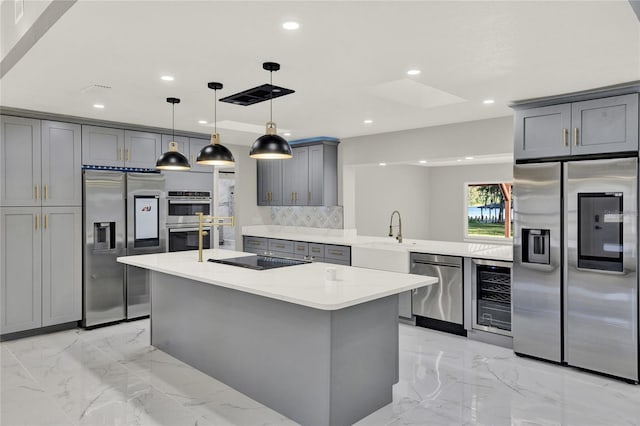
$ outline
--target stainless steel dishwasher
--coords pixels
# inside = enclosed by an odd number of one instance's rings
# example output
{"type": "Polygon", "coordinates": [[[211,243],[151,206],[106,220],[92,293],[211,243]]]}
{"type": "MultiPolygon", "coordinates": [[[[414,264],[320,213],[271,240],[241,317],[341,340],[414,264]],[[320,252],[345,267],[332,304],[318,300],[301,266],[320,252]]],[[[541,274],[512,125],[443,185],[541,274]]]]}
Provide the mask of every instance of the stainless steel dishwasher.
{"type": "Polygon", "coordinates": [[[462,265],[463,261],[462,257],[417,253],[410,253],[410,273],[438,277],[438,283],[413,290],[413,313],[416,317],[416,325],[462,335],[466,335],[463,323],[463,274],[462,265]]]}

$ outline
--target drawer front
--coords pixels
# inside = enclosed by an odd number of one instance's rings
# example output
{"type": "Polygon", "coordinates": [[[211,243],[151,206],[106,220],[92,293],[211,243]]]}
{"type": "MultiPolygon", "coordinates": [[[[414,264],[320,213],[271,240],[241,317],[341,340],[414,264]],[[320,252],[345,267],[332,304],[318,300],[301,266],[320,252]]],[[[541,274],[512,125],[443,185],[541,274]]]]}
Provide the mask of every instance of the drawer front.
{"type": "Polygon", "coordinates": [[[261,254],[268,250],[268,239],[261,237],[255,237],[245,236],[244,241],[243,250],[247,252],[256,253],[261,254]]]}
{"type": "Polygon", "coordinates": [[[309,243],[305,242],[294,242],[294,253],[297,257],[297,255],[305,256],[309,254],[309,243]]]}
{"type": "Polygon", "coordinates": [[[312,243],[308,243],[308,254],[311,258],[311,260],[313,260],[320,261],[317,259],[321,258],[325,258],[325,246],[322,244],[312,243]]]}
{"type": "Polygon", "coordinates": [[[294,254],[294,242],[289,240],[269,239],[268,242],[268,247],[270,252],[277,252],[290,254],[294,254]]]}
{"type": "Polygon", "coordinates": [[[333,245],[325,245],[325,251],[324,258],[329,259],[336,260],[350,263],[351,248],[349,246],[333,245]]]}

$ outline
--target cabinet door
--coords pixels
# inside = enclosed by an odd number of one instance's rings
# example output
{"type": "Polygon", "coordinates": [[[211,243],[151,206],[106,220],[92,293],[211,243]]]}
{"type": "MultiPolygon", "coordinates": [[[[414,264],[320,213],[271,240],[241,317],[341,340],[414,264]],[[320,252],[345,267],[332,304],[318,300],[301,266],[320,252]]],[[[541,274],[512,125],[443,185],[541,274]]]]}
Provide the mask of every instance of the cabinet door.
{"type": "Polygon", "coordinates": [[[42,121],[42,206],[82,206],[81,141],[81,125],[49,121],[42,121]]]}
{"type": "Polygon", "coordinates": [[[201,149],[208,145],[211,140],[194,138],[189,138],[189,145],[190,155],[188,158],[191,165],[190,171],[212,173],[215,167],[208,165],[201,165],[196,163],[197,156],[201,149]]]}
{"type": "Polygon", "coordinates": [[[125,150],[125,166],[137,168],[155,168],[156,162],[158,158],[162,154],[161,149],[161,138],[160,134],[127,130],[124,132],[125,150]]]}
{"type": "Polygon", "coordinates": [[[284,161],[283,172],[283,205],[308,205],[308,183],[309,179],[308,175],[309,147],[296,147],[292,149],[293,158],[284,161]]]}
{"type": "Polygon", "coordinates": [[[125,155],[124,148],[124,130],[110,128],[82,125],[82,165],[89,165],[108,166],[123,167],[125,155]]]}
{"type": "Polygon", "coordinates": [[[51,207],[42,209],[43,218],[42,237],[42,325],[46,326],[80,320],[82,316],[82,207],[51,207]]]}
{"type": "Polygon", "coordinates": [[[570,155],[571,149],[569,142],[569,131],[571,127],[571,104],[561,104],[552,106],[515,111],[515,138],[514,155],[516,159],[540,158],[570,155]]]}
{"type": "Polygon", "coordinates": [[[322,145],[309,146],[308,173],[308,205],[316,206],[320,206],[324,204],[324,146],[322,145]]]}
{"type": "Polygon", "coordinates": [[[291,161],[289,160],[257,160],[257,179],[258,197],[257,201],[258,205],[271,206],[276,206],[283,205],[282,192],[282,177],[283,161],[291,161]]]}
{"type": "Polygon", "coordinates": [[[572,154],[589,154],[634,151],[638,151],[638,94],[625,95],[591,100],[572,104],[572,154]]]}
{"type": "Polygon", "coordinates": [[[41,183],[41,125],[39,120],[29,119],[7,116],[1,116],[0,121],[0,206],[40,206],[42,190],[41,183]]]}
{"type": "Polygon", "coordinates": [[[42,220],[39,207],[2,207],[0,211],[0,264],[0,286],[2,306],[0,332],[4,334],[41,327],[41,234],[42,220]]]}

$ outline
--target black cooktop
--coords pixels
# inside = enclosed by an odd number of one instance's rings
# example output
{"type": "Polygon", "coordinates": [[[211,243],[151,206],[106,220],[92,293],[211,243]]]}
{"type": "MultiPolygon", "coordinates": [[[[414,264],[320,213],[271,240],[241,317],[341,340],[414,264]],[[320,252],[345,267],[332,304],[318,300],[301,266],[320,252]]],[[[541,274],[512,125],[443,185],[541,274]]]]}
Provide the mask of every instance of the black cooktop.
{"type": "Polygon", "coordinates": [[[209,262],[219,263],[234,266],[242,267],[257,270],[264,270],[309,263],[311,262],[308,261],[281,257],[257,255],[258,256],[250,256],[221,259],[208,259],[209,262]]]}

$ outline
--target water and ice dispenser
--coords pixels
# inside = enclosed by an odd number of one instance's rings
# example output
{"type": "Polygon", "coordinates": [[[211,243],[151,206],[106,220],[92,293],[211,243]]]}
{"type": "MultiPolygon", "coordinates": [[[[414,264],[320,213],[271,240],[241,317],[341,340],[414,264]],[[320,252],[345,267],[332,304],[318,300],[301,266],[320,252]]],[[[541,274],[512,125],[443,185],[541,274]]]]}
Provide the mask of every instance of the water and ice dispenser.
{"type": "Polygon", "coordinates": [[[94,226],[93,234],[94,238],[94,251],[103,251],[115,249],[116,238],[115,237],[115,222],[96,222],[93,224],[94,226]]]}
{"type": "Polygon", "coordinates": [[[526,228],[522,230],[522,261],[526,263],[546,264],[550,264],[550,229],[526,229],[526,228]]]}

